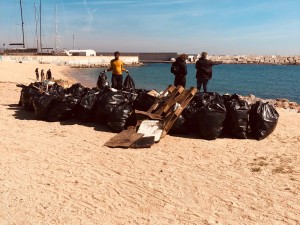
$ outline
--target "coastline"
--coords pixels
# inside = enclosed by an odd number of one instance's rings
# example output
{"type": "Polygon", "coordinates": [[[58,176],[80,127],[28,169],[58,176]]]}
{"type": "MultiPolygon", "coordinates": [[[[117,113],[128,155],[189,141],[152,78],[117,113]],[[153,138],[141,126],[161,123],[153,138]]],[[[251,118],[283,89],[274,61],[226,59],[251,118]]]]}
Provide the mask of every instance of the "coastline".
{"type": "Polygon", "coordinates": [[[49,122],[35,120],[32,112],[23,111],[17,106],[20,96],[20,88],[16,87],[17,83],[29,84],[35,77],[34,71],[36,67],[53,70],[53,76],[57,79],[63,79],[74,82],[68,78],[68,67],[48,64],[28,63],[0,63],[0,132],[1,136],[0,143],[0,224],[101,224],[105,225],[120,224],[275,224],[279,221],[288,224],[300,224],[299,199],[300,175],[300,114],[288,109],[276,108],[280,115],[277,127],[272,134],[262,141],[222,138],[211,141],[200,139],[196,136],[174,136],[168,135],[149,149],[112,149],[102,145],[115,135],[103,125],[92,123],[83,124],[77,121],[49,122]]]}

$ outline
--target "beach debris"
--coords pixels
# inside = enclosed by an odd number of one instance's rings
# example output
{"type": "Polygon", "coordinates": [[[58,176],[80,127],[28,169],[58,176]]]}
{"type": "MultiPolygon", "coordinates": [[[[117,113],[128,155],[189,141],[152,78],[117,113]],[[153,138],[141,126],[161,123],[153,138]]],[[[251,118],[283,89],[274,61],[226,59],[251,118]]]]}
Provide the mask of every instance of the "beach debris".
{"type": "Polygon", "coordinates": [[[109,83],[107,79],[106,73],[104,71],[100,73],[97,80],[97,87],[100,89],[104,88],[109,86],[109,83]]]}
{"type": "Polygon", "coordinates": [[[274,131],[279,116],[274,107],[299,107],[298,103],[290,102],[286,99],[277,99],[273,101],[258,101],[254,94],[244,98],[238,94],[221,96],[215,92],[203,93],[197,92],[196,88],[185,89],[180,86],[169,85],[163,92],[159,93],[155,90],[135,89],[134,80],[130,77],[122,90],[114,90],[106,84],[93,88],[88,88],[78,83],[66,88],[55,82],[36,82],[29,85],[17,84],[22,89],[19,104],[25,110],[34,111],[36,119],[52,122],[75,118],[85,122],[98,122],[103,123],[114,132],[121,132],[107,142],[107,146],[113,147],[136,148],[148,148],[170,132],[174,134],[187,134],[195,131],[201,139],[213,140],[222,135],[227,135],[234,138],[246,138],[252,135],[258,140],[265,138],[274,131]],[[114,139],[118,141],[113,144],[114,139]]]}
{"type": "Polygon", "coordinates": [[[138,133],[144,134],[143,138],[144,137],[154,137],[154,141],[157,142],[159,142],[160,139],[163,131],[163,125],[162,121],[158,120],[143,120],[140,125],[137,132],[138,133]]]}
{"type": "Polygon", "coordinates": [[[253,105],[251,107],[249,117],[250,129],[251,127],[252,134],[257,140],[261,140],[265,138],[272,133],[275,129],[279,118],[279,114],[278,113],[273,106],[267,103],[263,103],[262,101],[258,101],[253,105]]]}
{"type": "Polygon", "coordinates": [[[213,140],[217,138],[222,134],[223,126],[226,116],[226,109],[223,100],[219,94],[214,92],[203,93],[199,93],[199,98],[202,104],[195,114],[195,119],[194,123],[197,128],[197,133],[203,138],[207,140],[213,140]]]}
{"type": "Polygon", "coordinates": [[[126,78],[125,76],[125,79],[123,83],[123,88],[127,89],[125,90],[130,90],[135,91],[136,87],[135,89],[135,83],[133,79],[130,75],[128,71],[126,78]]]}
{"type": "Polygon", "coordinates": [[[248,133],[249,113],[250,109],[249,105],[245,100],[241,100],[239,96],[236,94],[234,94],[230,96],[221,96],[223,97],[227,113],[226,114],[226,118],[224,122],[224,128],[223,133],[227,134],[236,138],[245,139],[247,138],[248,133]]]}

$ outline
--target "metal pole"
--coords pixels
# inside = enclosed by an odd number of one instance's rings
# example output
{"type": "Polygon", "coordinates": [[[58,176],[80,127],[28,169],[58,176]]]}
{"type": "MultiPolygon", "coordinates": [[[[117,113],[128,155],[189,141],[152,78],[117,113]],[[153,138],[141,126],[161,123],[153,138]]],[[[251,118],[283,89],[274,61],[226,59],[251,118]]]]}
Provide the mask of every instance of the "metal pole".
{"type": "Polygon", "coordinates": [[[36,28],[35,35],[36,40],[37,52],[39,52],[39,47],[38,32],[38,20],[37,16],[36,3],[34,3],[35,13],[36,28]]]}
{"type": "Polygon", "coordinates": [[[40,1],[40,50],[42,53],[42,34],[41,21],[41,13],[42,12],[41,8],[42,10],[41,5],[41,0],[40,1]]]}
{"type": "Polygon", "coordinates": [[[21,14],[22,30],[23,42],[23,48],[25,48],[24,32],[24,25],[23,18],[22,5],[22,1],[20,0],[20,4],[21,14]]]}

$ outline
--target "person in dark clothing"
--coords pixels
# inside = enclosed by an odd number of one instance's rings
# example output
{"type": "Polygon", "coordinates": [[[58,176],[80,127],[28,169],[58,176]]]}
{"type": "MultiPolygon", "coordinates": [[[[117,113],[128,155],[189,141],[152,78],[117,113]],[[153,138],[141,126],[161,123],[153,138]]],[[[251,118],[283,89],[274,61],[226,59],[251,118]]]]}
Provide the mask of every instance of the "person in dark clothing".
{"type": "Polygon", "coordinates": [[[41,81],[43,82],[45,78],[44,71],[42,68],[41,73],[41,81]]]}
{"type": "Polygon", "coordinates": [[[207,53],[202,51],[200,59],[197,61],[195,66],[197,71],[196,74],[197,84],[197,88],[199,92],[201,89],[202,84],[203,86],[204,92],[207,92],[207,86],[208,82],[212,77],[212,67],[213,65],[217,65],[223,63],[220,61],[212,61],[207,59],[207,53]]]}
{"type": "Polygon", "coordinates": [[[39,81],[39,75],[38,68],[36,68],[35,71],[36,76],[36,80],[39,81]]]}
{"type": "Polygon", "coordinates": [[[47,80],[51,80],[52,78],[52,74],[50,69],[49,69],[46,74],[46,76],[47,80]]]}
{"type": "Polygon", "coordinates": [[[186,80],[187,70],[186,62],[187,56],[184,54],[183,54],[178,57],[177,56],[175,63],[174,61],[171,67],[171,71],[174,75],[175,77],[174,82],[174,86],[182,85],[185,89],[186,84],[186,80]]]}

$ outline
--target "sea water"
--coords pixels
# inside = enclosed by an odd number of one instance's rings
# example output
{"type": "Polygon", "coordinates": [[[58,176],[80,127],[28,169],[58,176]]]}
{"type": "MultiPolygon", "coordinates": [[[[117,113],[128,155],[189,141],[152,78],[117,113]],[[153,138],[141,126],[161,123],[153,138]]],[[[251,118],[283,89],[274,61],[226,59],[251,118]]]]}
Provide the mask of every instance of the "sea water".
{"type": "MultiPolygon", "coordinates": [[[[252,94],[258,97],[266,99],[284,98],[300,103],[300,66],[284,65],[272,65],[250,64],[223,64],[213,66],[213,77],[208,84],[208,91],[215,92],[222,94],[228,93],[232,94],[236,93],[242,95],[247,95],[252,94]]],[[[141,67],[128,67],[130,75],[134,80],[137,88],[140,88],[149,90],[156,89],[158,92],[164,90],[169,84],[173,84],[174,80],[174,76],[170,71],[171,64],[163,63],[151,63],[141,67]]],[[[72,69],[70,75],[83,85],[89,87],[95,87],[99,73],[105,69],[103,68],[83,68],[81,69],[72,69]]],[[[196,80],[195,75],[196,73],[195,64],[187,64],[188,73],[186,89],[192,86],[196,86],[196,80]]],[[[109,83],[111,79],[111,72],[107,72],[109,83]]],[[[124,79],[127,74],[124,73],[124,79]]]]}

